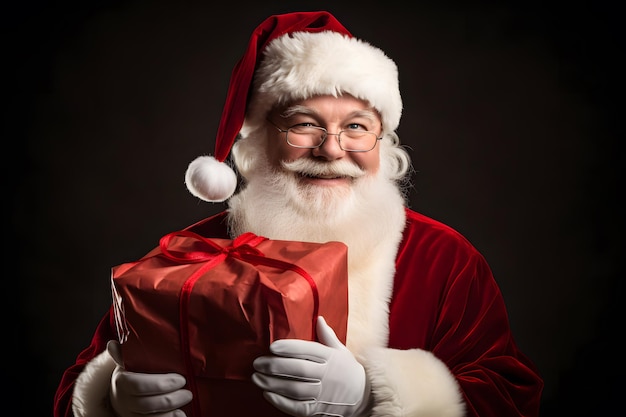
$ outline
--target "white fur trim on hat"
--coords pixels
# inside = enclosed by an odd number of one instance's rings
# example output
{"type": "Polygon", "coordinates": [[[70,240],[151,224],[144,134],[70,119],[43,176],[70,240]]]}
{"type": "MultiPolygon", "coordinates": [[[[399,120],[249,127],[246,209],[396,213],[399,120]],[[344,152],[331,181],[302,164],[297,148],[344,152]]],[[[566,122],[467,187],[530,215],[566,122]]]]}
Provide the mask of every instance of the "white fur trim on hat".
{"type": "Polygon", "coordinates": [[[195,196],[207,202],[221,202],[227,199],[233,194],[236,189],[237,183],[237,177],[233,169],[224,162],[220,162],[211,156],[200,156],[190,163],[185,174],[185,183],[189,191],[195,196]]]}
{"type": "Polygon", "coordinates": [[[254,124],[260,123],[275,104],[284,104],[318,95],[331,95],[336,96],[346,93],[369,102],[381,115],[384,131],[393,132],[398,127],[402,111],[402,102],[400,93],[397,66],[383,51],[362,40],[336,32],[326,31],[320,33],[296,32],[279,37],[270,42],[263,52],[263,58],[255,74],[251,98],[246,115],[247,122],[254,124]]]}

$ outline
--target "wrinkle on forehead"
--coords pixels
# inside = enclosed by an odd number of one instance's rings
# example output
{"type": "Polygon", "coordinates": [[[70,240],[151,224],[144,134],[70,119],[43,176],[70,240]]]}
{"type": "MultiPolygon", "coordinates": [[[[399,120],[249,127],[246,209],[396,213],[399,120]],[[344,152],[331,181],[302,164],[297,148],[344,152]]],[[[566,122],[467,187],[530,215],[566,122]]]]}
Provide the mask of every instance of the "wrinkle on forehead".
{"type": "MultiPolygon", "coordinates": [[[[281,112],[280,113],[280,117],[287,118],[297,114],[301,114],[319,117],[319,113],[313,108],[306,106],[297,104],[288,107],[281,112]]],[[[347,114],[346,113],[346,117],[357,117],[366,118],[374,122],[378,121],[378,116],[377,112],[373,109],[360,109],[347,114]]]]}

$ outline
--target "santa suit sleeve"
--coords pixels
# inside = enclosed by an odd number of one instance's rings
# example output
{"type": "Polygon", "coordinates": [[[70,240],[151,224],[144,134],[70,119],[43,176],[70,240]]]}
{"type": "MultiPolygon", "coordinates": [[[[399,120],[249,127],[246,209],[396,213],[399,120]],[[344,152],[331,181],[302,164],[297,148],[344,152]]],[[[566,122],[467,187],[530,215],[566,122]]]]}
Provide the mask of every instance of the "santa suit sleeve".
{"type": "Polygon", "coordinates": [[[538,415],[543,382],[532,362],[518,349],[511,332],[504,300],[487,262],[467,240],[451,228],[417,214],[409,213],[409,223],[398,256],[393,295],[390,303],[388,347],[369,349],[365,363],[370,377],[375,400],[372,416],[437,417],[477,416],[486,417],[529,417],[538,415]]]}
{"type": "MultiPolygon", "coordinates": [[[[113,305],[108,312],[100,321],[92,337],[91,344],[77,356],[75,363],[65,370],[56,391],[53,406],[53,417],[116,417],[110,405],[109,396],[110,380],[116,364],[106,351],[107,342],[111,340],[118,340],[113,305]]],[[[228,238],[225,221],[226,212],[222,212],[210,217],[190,226],[190,230],[210,236],[228,238]]]]}
{"type": "Polygon", "coordinates": [[[54,398],[54,408],[53,413],[54,417],[115,417],[108,398],[111,376],[115,367],[115,363],[105,350],[108,340],[117,340],[115,329],[113,312],[111,308],[97,326],[89,346],[78,355],[74,364],[65,370],[62,377],[54,398]]]}

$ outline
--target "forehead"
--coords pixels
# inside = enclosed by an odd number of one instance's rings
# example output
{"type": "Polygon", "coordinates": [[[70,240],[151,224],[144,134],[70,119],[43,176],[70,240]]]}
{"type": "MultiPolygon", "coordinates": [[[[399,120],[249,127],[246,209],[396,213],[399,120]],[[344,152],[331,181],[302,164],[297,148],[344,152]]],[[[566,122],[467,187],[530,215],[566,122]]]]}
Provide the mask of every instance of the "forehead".
{"type": "Polygon", "coordinates": [[[379,113],[370,105],[368,101],[356,98],[350,95],[341,95],[336,97],[331,95],[320,95],[300,100],[296,100],[275,109],[276,113],[284,117],[300,114],[306,114],[314,116],[337,115],[366,117],[375,120],[380,120],[379,113]]]}

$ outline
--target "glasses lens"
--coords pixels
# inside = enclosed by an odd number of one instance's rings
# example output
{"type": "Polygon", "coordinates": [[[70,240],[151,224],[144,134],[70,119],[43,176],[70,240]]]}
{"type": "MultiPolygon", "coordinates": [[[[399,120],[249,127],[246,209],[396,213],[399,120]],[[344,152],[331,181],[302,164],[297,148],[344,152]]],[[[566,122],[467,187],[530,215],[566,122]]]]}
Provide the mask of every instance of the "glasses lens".
{"type": "Polygon", "coordinates": [[[321,145],[323,141],[326,132],[323,128],[311,126],[295,126],[287,129],[287,141],[291,146],[305,148],[315,148],[321,145]]]}
{"type": "Polygon", "coordinates": [[[378,138],[376,134],[372,132],[347,130],[340,133],[339,140],[342,149],[346,151],[368,151],[374,148],[378,138]]]}

